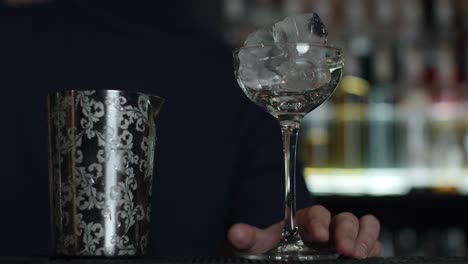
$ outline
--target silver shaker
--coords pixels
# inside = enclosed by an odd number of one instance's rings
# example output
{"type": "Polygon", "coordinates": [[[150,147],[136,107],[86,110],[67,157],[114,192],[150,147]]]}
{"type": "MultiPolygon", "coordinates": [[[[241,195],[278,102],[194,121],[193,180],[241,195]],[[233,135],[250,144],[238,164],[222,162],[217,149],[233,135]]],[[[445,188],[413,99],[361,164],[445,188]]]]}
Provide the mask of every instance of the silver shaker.
{"type": "Polygon", "coordinates": [[[128,257],[145,255],[148,246],[155,143],[156,139],[156,118],[163,103],[163,98],[135,92],[111,90],[69,90],[48,95],[50,196],[53,250],[54,254],[65,256],[77,256],[128,257]]]}

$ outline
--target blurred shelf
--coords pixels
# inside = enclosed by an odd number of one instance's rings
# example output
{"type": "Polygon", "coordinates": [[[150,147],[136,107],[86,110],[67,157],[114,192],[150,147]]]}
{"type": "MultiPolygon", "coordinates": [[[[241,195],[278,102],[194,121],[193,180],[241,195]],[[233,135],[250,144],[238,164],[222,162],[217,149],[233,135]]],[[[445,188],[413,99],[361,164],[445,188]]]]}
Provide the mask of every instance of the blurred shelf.
{"type": "Polygon", "coordinates": [[[388,195],[399,196],[408,195],[412,190],[419,189],[425,189],[434,194],[443,194],[464,195],[468,197],[468,168],[449,168],[445,169],[439,168],[358,168],[354,169],[332,168],[305,168],[304,175],[308,190],[315,196],[328,196],[332,195],[357,196],[384,196],[388,195]]]}

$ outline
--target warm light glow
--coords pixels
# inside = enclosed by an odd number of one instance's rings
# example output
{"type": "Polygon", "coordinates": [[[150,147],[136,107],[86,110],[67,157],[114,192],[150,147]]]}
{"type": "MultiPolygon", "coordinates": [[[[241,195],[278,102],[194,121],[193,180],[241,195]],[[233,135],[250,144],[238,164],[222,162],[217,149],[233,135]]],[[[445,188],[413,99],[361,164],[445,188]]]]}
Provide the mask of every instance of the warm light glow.
{"type": "Polygon", "coordinates": [[[429,189],[436,193],[441,193],[446,191],[446,193],[458,193],[464,195],[468,195],[468,169],[430,169],[424,168],[400,169],[394,168],[372,169],[352,169],[330,168],[305,168],[304,172],[306,184],[309,191],[315,195],[353,195],[351,196],[364,195],[380,196],[387,195],[405,195],[415,186],[429,189]],[[426,175],[425,179],[431,179],[420,183],[413,175],[426,175]]]}

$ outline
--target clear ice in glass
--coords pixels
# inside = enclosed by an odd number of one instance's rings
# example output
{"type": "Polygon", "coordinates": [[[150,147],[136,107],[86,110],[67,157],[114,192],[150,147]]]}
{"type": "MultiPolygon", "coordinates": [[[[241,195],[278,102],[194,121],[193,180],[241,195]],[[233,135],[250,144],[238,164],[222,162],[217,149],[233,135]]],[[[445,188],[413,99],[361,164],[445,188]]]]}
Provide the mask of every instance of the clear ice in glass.
{"type": "Polygon", "coordinates": [[[309,13],[305,14],[302,14],[290,16],[279,22],[273,25],[271,29],[260,29],[250,34],[246,39],[243,46],[248,46],[265,44],[266,45],[274,43],[272,42],[309,43],[314,43],[325,44],[327,41],[328,32],[324,23],[316,13],[309,13]]]}
{"type": "Polygon", "coordinates": [[[331,77],[328,66],[325,61],[325,54],[318,48],[313,45],[326,44],[328,33],[326,27],[320,18],[316,13],[309,13],[287,17],[283,20],[277,23],[270,29],[260,29],[250,34],[244,42],[244,46],[266,45],[265,49],[241,49],[239,53],[239,75],[244,80],[244,84],[253,89],[265,89],[265,87],[275,88],[276,85],[284,91],[298,91],[314,89],[329,83],[331,77]],[[281,43],[296,43],[296,46],[286,45],[281,45],[281,43]]]}
{"type": "Polygon", "coordinates": [[[261,49],[241,49],[239,52],[239,77],[243,80],[244,84],[252,89],[264,89],[267,87],[274,89],[280,89],[284,91],[298,91],[311,90],[320,87],[329,83],[331,78],[329,67],[325,60],[325,54],[313,51],[314,49],[319,50],[315,46],[307,44],[307,47],[300,46],[301,44],[296,44],[296,49],[289,49],[290,45],[285,45],[277,44],[261,49]],[[308,49],[307,53],[302,52],[302,49],[308,49]],[[296,51],[301,49],[301,52],[296,51]]]}

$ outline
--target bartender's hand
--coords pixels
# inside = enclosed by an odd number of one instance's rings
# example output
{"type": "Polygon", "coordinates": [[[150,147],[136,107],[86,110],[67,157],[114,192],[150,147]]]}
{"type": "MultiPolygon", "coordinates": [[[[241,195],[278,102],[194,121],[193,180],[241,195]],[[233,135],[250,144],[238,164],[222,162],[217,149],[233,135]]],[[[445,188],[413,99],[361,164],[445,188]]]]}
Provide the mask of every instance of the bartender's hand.
{"type": "MultiPolygon", "coordinates": [[[[380,229],[380,223],[373,215],[365,215],[359,219],[354,215],[350,213],[341,213],[332,217],[330,212],[322,206],[318,205],[303,209],[297,212],[296,217],[296,222],[298,226],[301,237],[305,243],[310,245],[315,248],[319,248],[328,250],[332,249],[344,256],[360,259],[377,256],[381,254],[383,248],[381,243],[378,240],[380,229]]],[[[281,232],[284,224],[284,220],[265,229],[261,229],[245,224],[240,223],[232,226],[228,233],[228,239],[234,250],[240,253],[251,254],[259,254],[267,251],[277,245],[281,238],[281,232]]]]}

